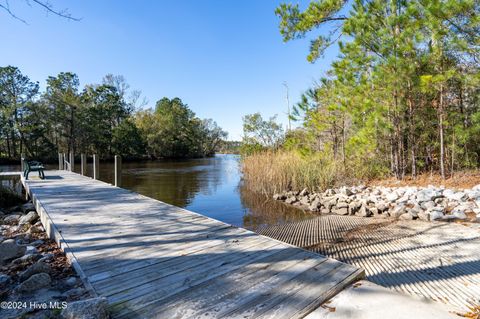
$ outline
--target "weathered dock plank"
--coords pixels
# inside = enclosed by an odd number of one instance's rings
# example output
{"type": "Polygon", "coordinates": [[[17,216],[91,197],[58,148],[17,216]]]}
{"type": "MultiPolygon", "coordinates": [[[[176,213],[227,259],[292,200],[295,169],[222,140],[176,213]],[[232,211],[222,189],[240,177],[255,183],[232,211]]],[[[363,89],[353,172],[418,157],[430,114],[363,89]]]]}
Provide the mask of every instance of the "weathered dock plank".
{"type": "Polygon", "coordinates": [[[22,182],[35,205],[48,234],[60,244],[91,292],[107,298],[114,318],[221,318],[225,317],[262,318],[302,318],[353,281],[363,276],[363,269],[346,264],[243,229],[234,227],[213,219],[95,180],[66,171],[47,171],[45,180],[33,179],[22,182]]]}

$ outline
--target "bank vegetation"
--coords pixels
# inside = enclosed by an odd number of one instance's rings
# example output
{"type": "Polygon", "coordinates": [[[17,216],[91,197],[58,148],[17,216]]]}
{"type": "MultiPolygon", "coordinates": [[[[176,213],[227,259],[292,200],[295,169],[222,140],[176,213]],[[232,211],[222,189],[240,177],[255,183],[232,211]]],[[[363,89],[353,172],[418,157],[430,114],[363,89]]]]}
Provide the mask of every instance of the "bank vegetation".
{"type": "Polygon", "coordinates": [[[480,23],[480,2],[467,0],[453,1],[423,0],[401,1],[337,1],[315,0],[303,9],[299,5],[283,4],[275,11],[280,19],[280,31],[285,41],[306,37],[311,33],[318,35],[312,39],[308,60],[314,62],[322,57],[332,44],[338,44],[340,54],[320,80],[307,90],[291,114],[291,119],[297,121],[298,127],[285,133],[274,143],[263,143],[261,124],[257,126],[252,138],[251,121],[246,117],[243,167],[246,180],[259,189],[268,192],[309,187],[325,188],[352,181],[394,176],[398,179],[413,178],[421,174],[439,174],[444,180],[458,171],[480,168],[480,23]]]}
{"type": "Polygon", "coordinates": [[[81,88],[78,76],[70,72],[64,72],[47,78],[45,90],[41,92],[39,83],[33,81],[14,66],[0,67],[0,161],[13,161],[17,164],[22,153],[29,158],[45,160],[55,160],[58,152],[97,154],[104,160],[116,155],[131,159],[180,158],[212,156],[227,135],[212,119],[199,119],[190,108],[179,98],[163,98],[157,102],[153,108],[146,108],[147,103],[138,90],[131,90],[128,84],[122,76],[106,75],[99,84],[89,84],[81,88]]]}

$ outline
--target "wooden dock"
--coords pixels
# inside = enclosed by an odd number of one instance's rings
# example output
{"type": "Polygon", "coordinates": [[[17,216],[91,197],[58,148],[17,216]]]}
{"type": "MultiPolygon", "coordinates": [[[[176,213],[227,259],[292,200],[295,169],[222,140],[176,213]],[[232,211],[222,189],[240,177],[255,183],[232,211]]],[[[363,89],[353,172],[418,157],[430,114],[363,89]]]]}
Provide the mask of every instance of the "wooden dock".
{"type": "Polygon", "coordinates": [[[55,239],[66,253],[87,287],[93,294],[107,298],[113,318],[302,318],[345,287],[363,276],[363,270],[358,268],[228,224],[86,177],[66,171],[46,171],[47,178],[43,181],[36,178],[21,181],[33,201],[49,236],[55,239]]]}

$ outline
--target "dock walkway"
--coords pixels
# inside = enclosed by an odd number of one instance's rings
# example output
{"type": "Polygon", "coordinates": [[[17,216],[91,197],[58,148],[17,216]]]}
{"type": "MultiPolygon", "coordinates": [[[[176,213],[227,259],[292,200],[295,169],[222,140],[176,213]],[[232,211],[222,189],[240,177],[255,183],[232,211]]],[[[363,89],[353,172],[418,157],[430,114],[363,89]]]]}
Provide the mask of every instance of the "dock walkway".
{"type": "Polygon", "coordinates": [[[87,287],[93,294],[107,298],[113,318],[302,318],[345,287],[363,276],[362,269],[293,246],[141,195],[106,183],[66,171],[46,171],[46,180],[33,178],[27,181],[22,178],[22,183],[34,203],[49,236],[55,239],[66,253],[87,287]]]}

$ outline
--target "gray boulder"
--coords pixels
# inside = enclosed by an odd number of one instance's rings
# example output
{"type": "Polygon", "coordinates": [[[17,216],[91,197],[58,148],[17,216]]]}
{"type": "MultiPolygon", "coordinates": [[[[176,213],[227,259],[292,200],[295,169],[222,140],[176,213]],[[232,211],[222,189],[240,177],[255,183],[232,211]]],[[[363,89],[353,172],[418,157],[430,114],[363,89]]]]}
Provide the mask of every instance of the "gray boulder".
{"type": "Polygon", "coordinates": [[[285,203],[289,204],[293,204],[293,203],[297,202],[297,200],[296,196],[292,196],[288,197],[285,201],[285,203]]]}
{"type": "Polygon", "coordinates": [[[467,219],[467,216],[464,211],[460,210],[454,210],[452,213],[453,216],[458,219],[463,219],[461,220],[467,219]]]}
{"type": "Polygon", "coordinates": [[[29,202],[27,203],[22,205],[20,208],[24,214],[26,214],[30,212],[31,211],[35,211],[35,205],[34,207],[33,203],[29,202]]]}
{"type": "Polygon", "coordinates": [[[299,196],[308,196],[309,194],[308,190],[309,189],[305,188],[299,193],[299,196]]]}
{"type": "Polygon", "coordinates": [[[34,224],[39,217],[36,211],[31,211],[26,215],[22,216],[19,220],[19,225],[32,224],[34,224]]]}
{"type": "Polygon", "coordinates": [[[7,224],[17,224],[21,216],[22,215],[12,214],[7,216],[4,219],[4,223],[7,224]]]}
{"type": "Polygon", "coordinates": [[[471,202],[463,202],[463,203],[457,206],[456,206],[454,210],[460,210],[466,213],[470,213],[475,211],[474,210],[476,207],[475,203],[471,202]]]}
{"type": "Polygon", "coordinates": [[[427,189],[423,189],[417,192],[416,196],[416,200],[419,202],[423,202],[432,201],[441,196],[441,194],[437,191],[433,189],[429,188],[425,188],[427,189]]]}
{"type": "Polygon", "coordinates": [[[30,293],[36,290],[49,286],[51,282],[51,280],[50,276],[46,273],[38,273],[31,276],[26,280],[23,282],[16,288],[18,292],[23,292],[30,293]]]}
{"type": "Polygon", "coordinates": [[[24,281],[26,280],[30,277],[35,274],[42,273],[50,273],[51,269],[49,265],[44,263],[45,262],[37,262],[31,266],[21,273],[20,273],[19,277],[20,281],[24,281]]]}
{"type": "Polygon", "coordinates": [[[445,207],[439,206],[437,206],[432,208],[431,207],[430,211],[434,211],[441,212],[443,215],[445,212],[445,207]]]}
{"type": "Polygon", "coordinates": [[[0,245],[0,265],[4,265],[7,261],[20,257],[24,255],[27,247],[18,245],[17,244],[13,239],[3,241],[0,245]]]}
{"type": "Polygon", "coordinates": [[[309,206],[310,205],[310,201],[308,195],[304,195],[302,198],[301,196],[300,203],[301,204],[305,206],[309,206]]]}
{"type": "Polygon", "coordinates": [[[437,210],[431,210],[429,214],[429,219],[432,221],[441,219],[445,216],[444,215],[443,211],[437,210]]]}
{"type": "Polygon", "coordinates": [[[25,254],[38,254],[38,252],[37,248],[31,245],[27,245],[29,246],[26,246],[26,250],[25,254]]]}
{"type": "Polygon", "coordinates": [[[33,225],[27,230],[27,233],[31,234],[34,233],[40,233],[44,232],[44,230],[43,226],[39,226],[33,225]]]}
{"type": "Polygon", "coordinates": [[[433,208],[434,206],[435,208],[435,202],[433,201],[427,201],[420,203],[421,208],[425,210],[429,210],[433,208]]]}
{"type": "Polygon", "coordinates": [[[322,207],[320,210],[320,213],[323,214],[327,214],[331,213],[331,209],[326,207],[322,207]]]}
{"type": "Polygon", "coordinates": [[[373,216],[374,215],[380,215],[381,213],[378,209],[377,207],[369,207],[369,209],[373,216]]]}
{"type": "Polygon", "coordinates": [[[340,208],[336,207],[331,211],[334,213],[338,215],[348,215],[348,206],[344,207],[340,208]]]}
{"type": "Polygon", "coordinates": [[[332,196],[336,194],[336,191],[333,189],[327,189],[324,193],[325,196],[332,196]]]}
{"type": "Polygon", "coordinates": [[[468,199],[473,200],[480,197],[480,191],[473,190],[469,190],[467,191],[466,192],[467,197],[468,195],[468,199]]]}
{"type": "Polygon", "coordinates": [[[396,192],[392,192],[388,194],[387,194],[385,198],[386,198],[386,200],[392,203],[396,201],[399,197],[397,193],[396,192]]]}
{"type": "Polygon", "coordinates": [[[24,264],[34,262],[39,260],[42,256],[41,254],[27,254],[23,256],[12,261],[13,264],[24,264]]]}
{"type": "Polygon", "coordinates": [[[318,197],[314,199],[309,206],[309,210],[312,211],[316,212],[319,211],[319,210],[321,206],[321,202],[320,197],[319,199],[318,197]]]}
{"type": "Polygon", "coordinates": [[[106,298],[93,298],[91,299],[83,300],[69,303],[67,308],[63,309],[61,313],[61,316],[66,319],[105,319],[109,318],[108,308],[108,304],[106,298]]]}
{"type": "Polygon", "coordinates": [[[349,204],[348,203],[343,201],[339,201],[336,205],[336,207],[337,209],[348,208],[349,204]]]}
{"type": "Polygon", "coordinates": [[[468,195],[466,193],[462,192],[457,192],[455,193],[454,193],[451,199],[454,200],[459,201],[463,201],[467,199],[468,197],[468,195]]]}
{"type": "Polygon", "coordinates": [[[407,214],[411,215],[412,219],[414,219],[418,218],[418,211],[417,211],[412,208],[407,208],[407,214]]]}
{"type": "Polygon", "coordinates": [[[397,199],[396,203],[399,204],[405,204],[409,201],[409,197],[406,195],[402,196],[401,198],[397,199]]]}
{"type": "Polygon", "coordinates": [[[406,213],[399,216],[400,221],[401,220],[413,220],[414,218],[414,216],[410,213],[406,213]]]}
{"type": "Polygon", "coordinates": [[[418,213],[418,219],[425,221],[429,221],[430,217],[429,213],[425,212],[426,211],[422,211],[418,213]]]}
{"type": "Polygon", "coordinates": [[[369,217],[373,215],[373,214],[370,209],[366,205],[362,205],[359,210],[355,215],[357,216],[364,217],[369,217]]]}
{"type": "Polygon", "coordinates": [[[354,194],[351,189],[345,186],[340,189],[340,193],[347,196],[350,196],[354,194]]]}
{"type": "Polygon", "coordinates": [[[401,204],[397,205],[390,211],[390,216],[395,217],[393,218],[398,218],[402,215],[406,213],[406,206],[401,204]]]}
{"type": "Polygon", "coordinates": [[[354,215],[362,206],[362,205],[361,201],[357,200],[353,200],[349,205],[349,211],[350,215],[354,215]]]}
{"type": "Polygon", "coordinates": [[[287,198],[285,194],[281,194],[277,193],[278,194],[274,194],[273,197],[274,200],[285,200],[287,198]]]}
{"type": "Polygon", "coordinates": [[[376,204],[376,208],[381,212],[385,212],[384,211],[388,210],[388,206],[387,203],[386,203],[382,201],[383,202],[379,202],[376,204]]]}

